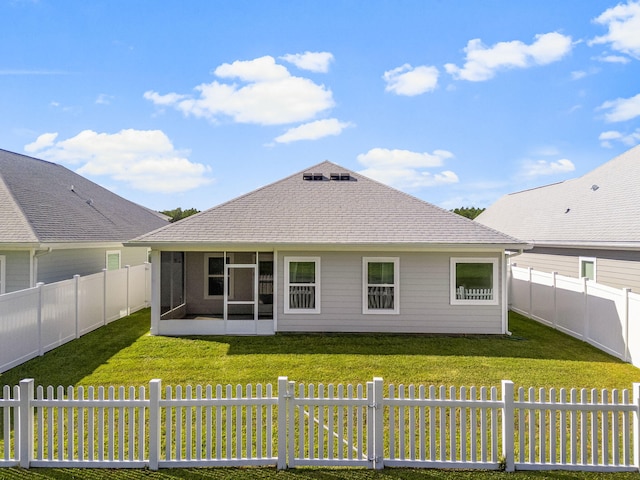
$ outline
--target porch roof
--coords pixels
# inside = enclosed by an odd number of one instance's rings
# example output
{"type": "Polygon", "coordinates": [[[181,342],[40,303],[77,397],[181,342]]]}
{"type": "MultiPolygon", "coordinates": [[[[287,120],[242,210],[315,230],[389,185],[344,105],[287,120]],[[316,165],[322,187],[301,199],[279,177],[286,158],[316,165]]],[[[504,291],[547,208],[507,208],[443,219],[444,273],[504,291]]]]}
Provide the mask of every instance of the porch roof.
{"type": "Polygon", "coordinates": [[[521,249],[528,247],[526,243],[370,179],[331,162],[326,161],[295,174],[198,214],[137,238],[128,244],[153,246],[182,245],[312,245],[429,246],[471,246],[521,249]]]}

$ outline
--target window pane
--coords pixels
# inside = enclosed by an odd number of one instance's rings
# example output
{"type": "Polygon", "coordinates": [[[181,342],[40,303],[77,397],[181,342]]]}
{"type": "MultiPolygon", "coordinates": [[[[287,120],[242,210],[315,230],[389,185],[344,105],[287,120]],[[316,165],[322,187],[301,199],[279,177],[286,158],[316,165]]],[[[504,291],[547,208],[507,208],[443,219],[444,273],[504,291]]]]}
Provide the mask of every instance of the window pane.
{"type": "Polygon", "coordinates": [[[465,287],[465,289],[491,289],[493,286],[493,264],[489,263],[456,263],[456,287],[465,287]]]}
{"type": "Polygon", "coordinates": [[[116,270],[120,268],[120,254],[118,253],[111,253],[107,255],[107,270],[116,270]]]}
{"type": "Polygon", "coordinates": [[[368,283],[377,285],[384,284],[394,284],[394,262],[368,262],[368,283]]]}
{"type": "Polygon", "coordinates": [[[290,262],[289,267],[289,276],[290,274],[289,283],[315,283],[315,262],[290,262]]]}
{"type": "Polygon", "coordinates": [[[224,292],[224,277],[210,277],[208,280],[208,296],[222,296],[224,292]]]}
{"type": "Polygon", "coordinates": [[[585,277],[591,280],[595,280],[595,267],[594,262],[590,261],[582,261],[581,268],[581,277],[585,277]]]}
{"type": "Polygon", "coordinates": [[[371,309],[394,310],[394,287],[368,287],[368,308],[371,309]]]}
{"type": "Polygon", "coordinates": [[[315,309],[315,286],[289,286],[289,308],[294,309],[315,309]]]}
{"type": "Polygon", "coordinates": [[[208,266],[208,275],[224,275],[224,257],[209,257],[208,266]]]}

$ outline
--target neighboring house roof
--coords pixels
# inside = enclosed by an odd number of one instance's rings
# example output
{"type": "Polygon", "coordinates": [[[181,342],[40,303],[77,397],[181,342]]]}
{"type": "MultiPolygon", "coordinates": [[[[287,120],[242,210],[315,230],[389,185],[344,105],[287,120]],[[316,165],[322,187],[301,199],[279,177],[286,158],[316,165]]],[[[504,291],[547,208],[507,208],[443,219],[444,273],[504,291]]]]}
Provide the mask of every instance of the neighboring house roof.
{"type": "Polygon", "coordinates": [[[475,221],[541,246],[567,246],[624,249],[640,248],[640,217],[637,213],[640,202],[640,146],[637,146],[579,178],[530,190],[505,195],[481,214],[475,221]]]}
{"type": "Polygon", "coordinates": [[[293,175],[205,211],[138,238],[135,243],[158,246],[175,244],[200,245],[208,244],[279,245],[421,245],[426,246],[443,245],[495,247],[508,245],[512,248],[524,248],[523,242],[377,182],[333,163],[326,161],[293,175]],[[322,175],[322,180],[305,180],[305,173],[322,175]],[[348,180],[331,180],[332,174],[347,174],[348,180]]]}
{"type": "Polygon", "coordinates": [[[3,220],[0,229],[0,245],[35,245],[57,243],[96,242],[123,242],[167,224],[159,214],[127,200],[107,190],[60,165],[0,149],[0,216],[3,220]]]}

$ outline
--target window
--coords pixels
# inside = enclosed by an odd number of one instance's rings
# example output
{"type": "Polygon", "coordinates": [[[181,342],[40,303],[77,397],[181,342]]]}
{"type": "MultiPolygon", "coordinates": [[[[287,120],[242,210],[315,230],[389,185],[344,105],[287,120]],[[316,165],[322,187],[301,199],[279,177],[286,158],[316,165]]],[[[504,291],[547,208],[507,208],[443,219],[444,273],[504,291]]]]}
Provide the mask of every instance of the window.
{"type": "Polygon", "coordinates": [[[5,273],[6,265],[5,267],[6,261],[6,256],[2,255],[0,255],[0,294],[4,294],[6,291],[6,271],[5,273]]]}
{"type": "Polygon", "coordinates": [[[320,257],[285,257],[285,289],[287,296],[284,307],[285,313],[320,313],[320,257]]]}
{"type": "Polygon", "coordinates": [[[589,280],[596,281],[596,259],[588,257],[579,257],[580,268],[579,277],[582,278],[588,278],[589,280]]]}
{"type": "Polygon", "coordinates": [[[224,255],[221,251],[220,253],[205,254],[205,298],[223,297],[224,292],[224,284],[225,260],[224,255]]]}
{"type": "Polygon", "coordinates": [[[399,259],[396,257],[363,257],[363,314],[399,314],[399,259]]]}
{"type": "Polygon", "coordinates": [[[121,251],[106,251],[106,270],[117,270],[121,268],[121,251]]]}
{"type": "Polygon", "coordinates": [[[451,258],[451,296],[450,303],[453,305],[481,305],[485,304],[498,305],[498,258],[451,258]]]}

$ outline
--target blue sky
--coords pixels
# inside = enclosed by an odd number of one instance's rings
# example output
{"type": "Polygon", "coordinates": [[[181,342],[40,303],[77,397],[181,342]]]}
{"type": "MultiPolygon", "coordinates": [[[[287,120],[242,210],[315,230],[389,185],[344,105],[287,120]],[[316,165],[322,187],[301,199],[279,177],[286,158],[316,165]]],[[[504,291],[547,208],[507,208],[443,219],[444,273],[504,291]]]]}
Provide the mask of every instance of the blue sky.
{"type": "Polygon", "coordinates": [[[60,163],[131,200],[155,209],[190,208],[205,209],[328,159],[443,207],[488,206],[503,194],[580,176],[640,142],[640,3],[591,0],[472,1],[454,0],[236,1],[0,0],[0,148],[60,163]]]}

